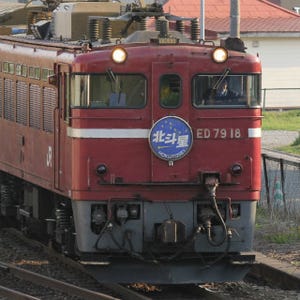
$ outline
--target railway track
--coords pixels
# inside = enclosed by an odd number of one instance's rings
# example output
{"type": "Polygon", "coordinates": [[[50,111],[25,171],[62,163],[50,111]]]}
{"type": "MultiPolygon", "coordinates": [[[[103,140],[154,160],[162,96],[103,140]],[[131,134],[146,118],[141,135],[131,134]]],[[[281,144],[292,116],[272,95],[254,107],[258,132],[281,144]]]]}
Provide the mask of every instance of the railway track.
{"type": "MultiPolygon", "coordinates": [[[[83,288],[58,280],[42,275],[38,273],[32,272],[22,268],[17,267],[11,264],[0,262],[0,268],[1,272],[5,272],[18,278],[32,283],[40,286],[50,288],[71,296],[76,296],[84,298],[82,299],[99,300],[120,300],[120,298],[116,298],[108,295],[90,290],[83,288]]],[[[39,299],[39,298],[24,294],[19,292],[15,290],[3,288],[3,293],[8,293],[8,289],[10,291],[10,295],[16,297],[21,297],[20,293],[23,294],[24,299],[39,299]]]]}
{"type": "MultiPolygon", "coordinates": [[[[150,286],[146,284],[134,284],[126,286],[116,284],[100,283],[106,290],[111,291],[118,297],[106,298],[108,299],[137,300],[166,299],[173,300],[179,296],[179,299],[199,299],[199,297],[211,300],[223,299],[218,296],[217,293],[203,287],[196,285],[174,285],[154,286],[150,286]]],[[[39,249],[47,255],[56,260],[62,265],[78,270],[82,274],[86,274],[86,276],[90,276],[83,266],[78,263],[77,262],[54,251],[50,248],[34,240],[28,238],[18,231],[13,229],[8,229],[7,231],[12,234],[25,243],[34,248],[39,249]]],[[[78,296],[83,299],[102,299],[101,296],[105,299],[106,295],[95,293],[89,289],[94,288],[94,287],[85,288],[81,289],[76,286],[67,284],[64,288],[65,283],[54,279],[52,283],[51,278],[46,278],[42,277],[41,284],[46,285],[50,287],[64,292],[69,291],[68,295],[73,296],[78,296]]],[[[39,276],[39,274],[35,274],[31,277],[39,276]]],[[[33,281],[35,282],[39,281],[39,279],[33,281]]]]}
{"type": "MultiPolygon", "coordinates": [[[[9,275],[45,288],[60,292],[70,297],[69,298],[78,297],[75,299],[82,299],[119,300],[123,299],[130,300],[149,300],[151,299],[133,290],[118,284],[100,284],[90,277],[90,276],[80,264],[56,252],[50,248],[34,240],[28,238],[15,229],[10,228],[5,230],[6,233],[20,241],[21,244],[30,248],[33,253],[34,260],[30,259],[22,259],[14,262],[14,264],[5,262],[0,262],[0,273],[9,275]],[[46,276],[40,273],[41,268],[37,271],[28,270],[28,267],[32,269],[36,267],[49,264],[49,266],[52,262],[62,269],[68,269],[70,274],[73,274],[67,279],[78,283],[72,284],[63,280],[58,279],[53,277],[61,277],[61,275],[55,276],[56,271],[46,271],[46,273],[53,273],[54,275],[46,276]],[[46,260],[42,258],[45,256],[46,260]]],[[[10,289],[12,293],[14,289],[10,287],[4,287],[4,289],[10,289]]],[[[20,299],[18,298],[10,298],[13,299],[20,299]]],[[[65,297],[62,299],[69,299],[65,297]]]]}
{"type": "MultiPolygon", "coordinates": [[[[199,299],[218,300],[223,298],[217,295],[217,292],[214,292],[206,288],[196,285],[175,285],[153,286],[145,284],[134,284],[126,286],[115,284],[101,284],[107,291],[111,291],[118,296],[114,297],[105,294],[92,291],[96,287],[90,286],[87,288],[83,288],[41,275],[37,273],[29,272],[27,277],[27,271],[23,269],[15,267],[13,265],[0,262],[0,271],[3,264],[3,269],[8,269],[11,273],[19,275],[20,278],[28,280],[32,278],[32,282],[51,288],[55,290],[61,291],[70,296],[77,296],[81,299],[103,299],[111,300],[115,299],[130,300],[139,300],[164,299],[175,300],[177,296],[180,299],[199,299]]],[[[78,263],[77,262],[54,251],[50,248],[34,240],[28,238],[18,231],[13,229],[8,229],[8,232],[15,236],[23,242],[29,245],[33,248],[38,249],[43,252],[48,256],[58,261],[63,266],[78,270],[82,274],[90,276],[83,266],[78,263]]]]}
{"type": "Polygon", "coordinates": [[[7,288],[3,286],[0,286],[0,296],[6,297],[4,298],[7,299],[13,299],[24,300],[22,299],[31,300],[38,300],[41,298],[34,297],[28,294],[22,293],[14,289],[7,288]]]}
{"type": "MultiPolygon", "coordinates": [[[[216,284],[201,286],[194,285],[162,286],[149,286],[142,284],[137,284],[129,286],[122,286],[114,284],[100,284],[92,280],[87,283],[85,278],[89,277],[85,272],[84,268],[76,262],[57,253],[36,241],[29,240],[16,230],[5,230],[7,234],[14,235],[19,242],[17,243],[28,247],[33,252],[31,257],[35,257],[35,261],[24,253],[24,261],[19,258],[10,259],[11,263],[4,262],[0,266],[0,285],[3,285],[1,277],[13,276],[18,278],[22,281],[33,281],[35,287],[30,290],[23,290],[17,289],[15,296],[8,297],[8,299],[79,299],[107,299],[138,300],[193,300],[206,299],[210,300],[229,299],[255,299],[247,296],[247,294],[257,293],[257,290],[263,290],[264,295],[260,298],[270,298],[269,294],[278,294],[278,298],[271,299],[282,299],[283,291],[270,289],[263,285],[267,284],[260,279],[260,283],[228,283],[220,285],[216,284]],[[64,285],[65,280],[62,280],[60,275],[50,272],[51,276],[39,275],[31,275],[36,272],[33,267],[36,264],[47,265],[44,261],[49,259],[49,265],[53,263],[58,265],[64,271],[70,268],[70,272],[66,274],[69,283],[64,285]],[[45,296],[40,296],[38,292],[31,293],[31,291],[41,290],[43,286],[47,286],[45,296]],[[21,270],[20,266],[25,268],[24,275],[20,275],[21,270]],[[19,296],[20,290],[23,294],[19,296]],[[47,277],[51,277],[49,282],[47,277]],[[35,279],[39,277],[43,279],[35,279]],[[79,281],[77,277],[80,277],[79,281]]],[[[0,295],[7,295],[9,289],[15,289],[11,286],[5,286],[1,291],[0,287],[0,295]]],[[[296,292],[292,291],[290,299],[299,300],[296,292]]],[[[284,295],[289,292],[284,291],[284,295]]],[[[23,248],[19,251],[24,252],[23,248]]],[[[0,234],[0,240],[3,241],[0,234]]],[[[41,291],[40,294],[44,295],[41,291]]]]}

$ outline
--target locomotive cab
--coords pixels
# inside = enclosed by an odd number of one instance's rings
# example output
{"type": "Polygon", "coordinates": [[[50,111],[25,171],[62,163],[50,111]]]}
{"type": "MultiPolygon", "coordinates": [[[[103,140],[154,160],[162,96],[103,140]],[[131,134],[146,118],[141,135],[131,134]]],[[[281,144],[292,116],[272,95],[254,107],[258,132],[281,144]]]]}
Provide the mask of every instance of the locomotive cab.
{"type": "MultiPolygon", "coordinates": [[[[84,102],[81,106],[88,109],[94,120],[90,135],[85,136],[86,130],[69,128],[69,135],[76,139],[81,138],[80,143],[83,150],[84,139],[103,139],[101,148],[86,145],[86,149],[95,149],[94,157],[100,157],[91,169],[96,171],[99,181],[94,183],[95,189],[103,190],[102,197],[109,186],[113,189],[102,201],[87,206],[87,202],[73,201],[74,219],[91,219],[90,224],[80,228],[83,232],[77,242],[83,253],[94,247],[99,251],[99,259],[110,267],[104,276],[112,280],[122,280],[128,267],[135,269],[134,279],[142,278],[147,281],[168,282],[168,276],[174,283],[187,280],[187,274],[178,277],[177,270],[184,260],[185,269],[196,277],[208,267],[211,271],[204,275],[211,280],[221,281],[224,275],[233,280],[245,273],[254,258],[251,252],[247,255],[239,253],[251,251],[252,243],[256,201],[259,197],[260,181],[260,165],[256,163],[260,146],[260,73],[252,71],[231,70],[224,64],[213,74],[208,70],[198,70],[192,67],[193,57],[184,62],[178,62],[172,49],[172,54],[166,54],[164,62],[150,55],[148,64],[144,56],[143,65],[139,66],[143,71],[139,75],[134,68],[134,75],[122,72],[123,65],[113,64],[104,74],[72,75],[73,90],[79,87],[77,78],[85,77],[87,82],[84,102]],[[224,80],[235,93],[221,99],[216,92],[224,80]],[[148,277],[155,273],[152,269],[155,263],[168,265],[156,280],[148,277]],[[231,271],[238,263],[242,269],[232,277],[231,271]],[[217,276],[213,266],[216,262],[222,275],[217,276]],[[131,258],[129,262],[121,259],[127,252],[131,258]],[[206,263],[199,268],[199,254],[206,263]],[[118,255],[113,260],[106,249],[118,255]],[[210,99],[205,99],[207,90],[211,91],[210,99]],[[91,230],[91,236],[85,233],[91,230]],[[117,279],[115,265],[119,275],[117,279]],[[91,237],[97,235],[96,241],[91,237]],[[105,112],[105,120],[101,117],[105,112]]],[[[100,280],[105,280],[95,269],[94,262],[81,255],[82,262],[100,280]]],[[[72,126],[76,119],[88,115],[75,105],[72,109],[72,126]]],[[[126,47],[126,63],[130,69],[132,54],[131,49],[126,47]]],[[[170,45],[163,45],[162,52],[170,45]]]]}

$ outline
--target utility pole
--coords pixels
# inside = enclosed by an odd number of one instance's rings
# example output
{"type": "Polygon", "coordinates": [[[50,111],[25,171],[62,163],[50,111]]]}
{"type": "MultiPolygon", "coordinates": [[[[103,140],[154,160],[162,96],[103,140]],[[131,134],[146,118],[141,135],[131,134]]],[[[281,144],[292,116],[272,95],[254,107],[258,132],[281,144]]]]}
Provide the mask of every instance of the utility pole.
{"type": "Polygon", "coordinates": [[[240,36],[240,7],[239,0],[230,0],[230,37],[234,38],[237,37],[239,38],[240,36]]]}

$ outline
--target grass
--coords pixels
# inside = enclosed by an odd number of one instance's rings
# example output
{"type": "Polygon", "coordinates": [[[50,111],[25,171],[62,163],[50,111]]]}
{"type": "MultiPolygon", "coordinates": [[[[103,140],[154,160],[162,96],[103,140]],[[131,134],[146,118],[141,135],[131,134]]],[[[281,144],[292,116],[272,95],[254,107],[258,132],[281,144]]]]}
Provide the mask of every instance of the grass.
{"type": "MultiPolygon", "coordinates": [[[[256,223],[256,230],[264,232],[263,236],[267,242],[278,244],[291,244],[300,242],[300,227],[298,221],[291,222],[285,218],[281,219],[280,216],[276,216],[268,210],[258,207],[256,223]]],[[[279,147],[278,150],[298,155],[300,155],[300,110],[292,110],[288,111],[279,110],[275,111],[263,111],[263,123],[262,130],[275,130],[298,131],[299,135],[291,145],[279,147]]]]}
{"type": "Polygon", "coordinates": [[[266,235],[266,239],[271,242],[273,243],[280,244],[289,244],[295,242],[300,241],[300,227],[296,227],[292,228],[288,227],[284,229],[284,231],[279,232],[275,232],[271,234],[270,233],[266,235]]]}
{"type": "Polygon", "coordinates": [[[278,150],[293,154],[298,155],[300,155],[300,136],[290,145],[278,147],[278,150]]]}
{"type": "Polygon", "coordinates": [[[296,131],[300,131],[300,110],[290,110],[288,111],[279,110],[275,111],[264,111],[263,114],[264,118],[263,119],[263,130],[281,130],[296,131]]]}
{"type": "MultiPolygon", "coordinates": [[[[288,111],[279,110],[275,111],[264,111],[263,114],[264,118],[263,119],[263,124],[262,126],[263,130],[279,130],[296,131],[300,131],[300,110],[290,110],[288,111]]],[[[300,155],[300,135],[291,145],[279,147],[278,150],[286,152],[293,154],[300,155]]]]}
{"type": "Polygon", "coordinates": [[[256,231],[260,231],[264,232],[264,239],[269,242],[277,244],[291,244],[296,242],[300,242],[300,227],[297,222],[285,219],[284,221],[278,216],[273,215],[273,216],[270,215],[268,210],[259,206],[258,206],[257,210],[256,223],[255,225],[256,231]]]}

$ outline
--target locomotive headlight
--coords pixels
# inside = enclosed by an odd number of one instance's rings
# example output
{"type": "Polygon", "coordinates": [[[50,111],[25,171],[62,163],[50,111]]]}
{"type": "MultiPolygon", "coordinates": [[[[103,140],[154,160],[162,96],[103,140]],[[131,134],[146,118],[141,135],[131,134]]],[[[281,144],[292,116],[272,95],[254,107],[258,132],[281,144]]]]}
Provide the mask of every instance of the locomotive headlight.
{"type": "Polygon", "coordinates": [[[219,47],[215,49],[214,50],[212,54],[212,57],[215,62],[217,63],[221,63],[225,62],[228,58],[228,52],[225,48],[221,47],[219,47]]]}
{"type": "Polygon", "coordinates": [[[126,61],[127,57],[127,52],[125,51],[126,50],[120,47],[118,47],[116,48],[112,51],[112,58],[114,62],[119,64],[120,63],[124,63],[126,61]]]}

